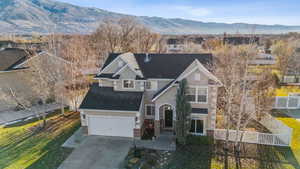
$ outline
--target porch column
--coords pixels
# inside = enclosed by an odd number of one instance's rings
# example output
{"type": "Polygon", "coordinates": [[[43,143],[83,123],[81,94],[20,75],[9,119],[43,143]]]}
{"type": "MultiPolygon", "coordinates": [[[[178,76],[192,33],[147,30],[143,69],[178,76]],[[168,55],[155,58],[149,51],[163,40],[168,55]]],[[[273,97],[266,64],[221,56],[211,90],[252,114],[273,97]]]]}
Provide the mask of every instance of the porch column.
{"type": "Polygon", "coordinates": [[[154,132],[156,133],[154,133],[157,138],[160,134],[160,118],[159,109],[159,105],[155,104],[155,113],[154,128],[154,132]]]}

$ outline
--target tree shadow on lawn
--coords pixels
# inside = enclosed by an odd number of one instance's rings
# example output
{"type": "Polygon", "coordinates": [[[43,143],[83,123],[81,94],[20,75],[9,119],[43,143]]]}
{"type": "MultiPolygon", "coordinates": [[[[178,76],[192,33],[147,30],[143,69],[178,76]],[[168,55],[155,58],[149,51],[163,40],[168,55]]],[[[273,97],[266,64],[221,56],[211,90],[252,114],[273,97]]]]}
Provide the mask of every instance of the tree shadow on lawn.
{"type": "Polygon", "coordinates": [[[61,134],[55,137],[55,139],[51,140],[46,146],[41,149],[41,152],[43,152],[43,156],[39,158],[39,159],[25,169],[56,169],[68,156],[72,151],[74,149],[61,147],[61,146],[68,138],[74,134],[76,130],[80,127],[80,123],[76,123],[74,127],[64,130],[61,134]]]}
{"type": "Polygon", "coordinates": [[[5,168],[9,166],[14,163],[15,160],[22,156],[22,153],[35,145],[30,142],[27,142],[28,140],[36,135],[35,133],[31,133],[27,132],[28,133],[24,133],[24,135],[18,135],[18,139],[14,140],[14,142],[10,142],[6,145],[5,146],[1,146],[0,155],[1,159],[0,160],[0,166],[1,168],[5,168]]]}
{"type": "MultiPolygon", "coordinates": [[[[242,168],[251,168],[253,165],[255,168],[264,169],[283,169],[290,168],[299,169],[299,164],[292,151],[289,147],[269,146],[265,145],[249,144],[243,143],[240,158],[242,162],[242,168]]],[[[219,143],[216,149],[217,158],[219,162],[224,163],[224,156],[222,148],[222,143],[219,142],[219,143]]],[[[235,168],[235,158],[232,151],[230,153],[230,160],[231,164],[232,168],[235,168]]],[[[230,143],[231,151],[232,149],[233,143],[230,143]]]]}
{"type": "Polygon", "coordinates": [[[2,143],[0,151],[0,168],[5,168],[11,166],[16,166],[16,168],[22,166],[22,163],[31,163],[32,161],[36,161],[28,168],[41,169],[51,169],[55,168],[69,155],[72,150],[70,149],[60,147],[80,126],[79,116],[78,113],[75,113],[67,119],[59,116],[48,120],[47,127],[43,130],[35,130],[39,124],[38,123],[31,126],[27,126],[24,128],[18,128],[14,129],[8,133],[4,137],[4,144],[2,143]]]}

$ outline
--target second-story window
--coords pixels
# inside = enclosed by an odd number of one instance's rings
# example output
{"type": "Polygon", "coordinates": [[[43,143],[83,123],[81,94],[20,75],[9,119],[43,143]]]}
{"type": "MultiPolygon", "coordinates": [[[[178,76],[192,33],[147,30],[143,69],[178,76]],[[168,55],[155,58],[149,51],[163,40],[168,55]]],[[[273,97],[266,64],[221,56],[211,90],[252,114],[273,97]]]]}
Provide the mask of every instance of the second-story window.
{"type": "Polygon", "coordinates": [[[147,90],[151,90],[151,81],[146,81],[145,84],[145,89],[147,90]]]}
{"type": "Polygon", "coordinates": [[[189,87],[187,90],[187,91],[186,95],[189,102],[196,102],[196,88],[189,87]]]}
{"type": "Polygon", "coordinates": [[[145,84],[145,89],[148,90],[153,90],[153,91],[157,90],[157,81],[146,81],[145,84]]]}
{"type": "Polygon", "coordinates": [[[187,94],[186,92],[187,99],[189,102],[196,103],[207,103],[208,101],[208,88],[206,87],[190,87],[188,88],[187,89],[187,94]]]}
{"type": "Polygon", "coordinates": [[[128,89],[133,89],[134,87],[134,80],[123,80],[123,88],[128,89]]]}
{"type": "Polygon", "coordinates": [[[202,103],[207,103],[207,96],[208,92],[206,91],[209,89],[205,88],[198,88],[197,101],[197,102],[202,103]]]}

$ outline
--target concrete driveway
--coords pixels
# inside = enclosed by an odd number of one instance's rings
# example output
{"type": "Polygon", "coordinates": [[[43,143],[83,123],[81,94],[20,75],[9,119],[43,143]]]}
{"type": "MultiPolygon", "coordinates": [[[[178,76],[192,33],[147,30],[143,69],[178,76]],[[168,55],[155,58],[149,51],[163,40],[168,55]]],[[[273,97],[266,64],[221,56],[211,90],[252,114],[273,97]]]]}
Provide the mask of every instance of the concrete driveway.
{"type": "Polygon", "coordinates": [[[132,139],[124,138],[116,138],[97,136],[88,136],[70,155],[61,165],[58,169],[119,169],[121,164],[125,158],[131,147],[133,143],[132,139]]]}

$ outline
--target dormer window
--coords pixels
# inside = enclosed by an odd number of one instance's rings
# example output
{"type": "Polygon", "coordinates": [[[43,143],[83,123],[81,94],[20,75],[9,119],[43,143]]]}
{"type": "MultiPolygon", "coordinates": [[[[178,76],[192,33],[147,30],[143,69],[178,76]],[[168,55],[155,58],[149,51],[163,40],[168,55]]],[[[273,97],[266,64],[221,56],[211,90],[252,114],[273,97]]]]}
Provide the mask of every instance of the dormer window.
{"type": "Polygon", "coordinates": [[[123,88],[126,89],[131,89],[135,88],[134,84],[134,80],[123,80],[123,88]]]}

